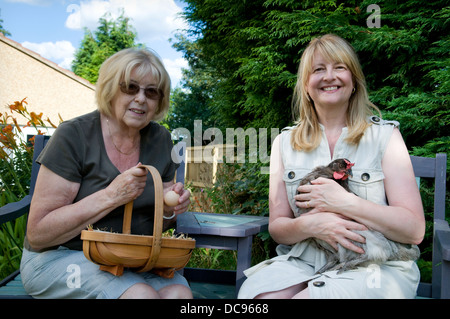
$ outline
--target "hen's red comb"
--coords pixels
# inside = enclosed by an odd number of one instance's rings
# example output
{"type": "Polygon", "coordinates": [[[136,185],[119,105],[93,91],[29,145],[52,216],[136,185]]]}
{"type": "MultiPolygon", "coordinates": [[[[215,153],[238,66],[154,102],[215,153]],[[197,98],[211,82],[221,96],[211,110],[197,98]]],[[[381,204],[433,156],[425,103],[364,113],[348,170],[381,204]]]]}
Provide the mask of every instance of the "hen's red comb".
{"type": "Polygon", "coordinates": [[[345,159],[343,160],[345,161],[347,165],[347,169],[352,168],[350,167],[354,166],[355,163],[351,163],[351,162],[345,159]]]}

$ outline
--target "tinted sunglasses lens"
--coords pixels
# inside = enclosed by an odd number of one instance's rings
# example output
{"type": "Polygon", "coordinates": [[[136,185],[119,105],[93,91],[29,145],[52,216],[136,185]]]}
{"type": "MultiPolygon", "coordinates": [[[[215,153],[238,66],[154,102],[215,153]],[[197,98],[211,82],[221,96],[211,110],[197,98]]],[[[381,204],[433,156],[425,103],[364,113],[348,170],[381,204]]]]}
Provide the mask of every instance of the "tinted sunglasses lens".
{"type": "Polygon", "coordinates": [[[127,86],[125,82],[124,82],[120,84],[121,91],[126,94],[133,95],[138,93],[140,89],[140,88],[138,85],[131,83],[127,86]]]}
{"type": "Polygon", "coordinates": [[[162,92],[158,89],[153,87],[149,88],[146,88],[145,90],[145,94],[147,98],[156,100],[160,98],[162,96],[162,92]]]}
{"type": "MultiPolygon", "coordinates": [[[[155,87],[148,87],[150,88],[145,88],[144,91],[145,96],[149,99],[157,100],[163,98],[164,95],[161,90],[155,87]]],[[[123,93],[131,95],[135,95],[139,93],[140,89],[140,88],[137,84],[131,83],[127,86],[125,82],[120,83],[120,88],[123,93]]]]}

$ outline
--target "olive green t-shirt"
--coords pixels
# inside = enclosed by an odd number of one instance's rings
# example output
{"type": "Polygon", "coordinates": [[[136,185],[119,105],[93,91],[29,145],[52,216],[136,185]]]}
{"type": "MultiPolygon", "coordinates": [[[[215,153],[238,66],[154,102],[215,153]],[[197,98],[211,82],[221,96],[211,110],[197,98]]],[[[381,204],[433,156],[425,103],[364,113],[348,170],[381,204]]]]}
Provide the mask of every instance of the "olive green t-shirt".
{"type": "MultiPolygon", "coordinates": [[[[50,139],[46,146],[37,159],[38,162],[60,176],[72,182],[80,183],[80,189],[74,201],[75,203],[90,195],[107,187],[120,173],[108,157],[103,138],[100,121],[100,114],[97,110],[82,116],[61,123],[50,139]]],[[[173,145],[170,134],[167,129],[154,122],[150,122],[148,126],[141,130],[140,151],[139,161],[143,164],[154,166],[159,172],[164,183],[173,180],[177,166],[172,160],[171,153],[173,145]]],[[[131,230],[131,234],[152,235],[153,231],[154,209],[154,192],[153,181],[149,173],[147,180],[147,184],[142,195],[133,202],[133,212],[131,230]]],[[[122,229],[124,206],[120,206],[92,226],[103,230],[121,233],[122,229]]],[[[82,242],[79,235],[63,245],[71,249],[82,250],[82,242]]]]}

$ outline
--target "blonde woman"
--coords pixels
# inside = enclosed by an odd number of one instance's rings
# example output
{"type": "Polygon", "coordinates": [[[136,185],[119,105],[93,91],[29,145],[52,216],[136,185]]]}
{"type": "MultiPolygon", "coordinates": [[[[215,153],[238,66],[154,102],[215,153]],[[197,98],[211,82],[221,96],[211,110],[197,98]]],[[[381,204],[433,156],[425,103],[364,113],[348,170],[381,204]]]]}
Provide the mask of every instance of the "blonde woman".
{"type": "Polygon", "coordinates": [[[414,261],[389,261],[383,264],[342,272],[330,271],[320,274],[315,274],[325,263],[325,253],[303,240],[312,237],[322,239],[336,249],[339,245],[359,253],[365,252],[353,242],[365,243],[365,238],[354,231],[372,229],[381,232],[388,238],[402,243],[417,244],[423,240],[425,226],[421,200],[408,153],[395,121],[386,121],[372,114],[377,109],[368,99],[363,72],[353,49],[343,38],[328,34],[312,40],[302,55],[294,97],[295,110],[299,116],[297,125],[283,131],[274,141],[271,155],[269,203],[270,213],[269,231],[274,240],[280,244],[277,248],[278,256],[248,269],[245,273],[248,278],[242,286],[239,294],[239,298],[414,298],[419,280],[419,271],[414,261]],[[349,185],[355,194],[347,192],[334,181],[322,178],[315,179],[311,185],[299,186],[299,180],[318,165],[325,165],[335,159],[344,157],[355,163],[349,185]],[[300,217],[296,210],[300,207],[313,209],[300,217]]]}
{"type": "Polygon", "coordinates": [[[31,205],[21,267],[22,280],[26,291],[35,298],[193,298],[186,279],[176,273],[173,279],[165,279],[152,273],[135,273],[127,269],[122,276],[115,276],[100,270],[98,266],[87,260],[83,254],[80,233],[90,224],[97,228],[121,233],[124,205],[133,200],[133,218],[131,228],[131,233],[151,235],[153,228],[153,214],[154,208],[153,181],[144,169],[136,167],[139,162],[153,166],[160,172],[165,193],[171,189],[181,195],[177,207],[164,207],[165,226],[169,227],[176,219],[177,215],[187,211],[190,194],[181,183],[174,184],[173,180],[177,165],[171,158],[172,143],[169,131],[153,121],[163,118],[169,108],[170,79],[161,61],[153,52],[143,49],[125,49],[115,54],[105,61],[100,69],[96,93],[98,110],[62,123],[55,132],[37,160],[41,165],[31,205]],[[69,284],[73,269],[78,269],[79,280],[75,286],[69,284]]]}

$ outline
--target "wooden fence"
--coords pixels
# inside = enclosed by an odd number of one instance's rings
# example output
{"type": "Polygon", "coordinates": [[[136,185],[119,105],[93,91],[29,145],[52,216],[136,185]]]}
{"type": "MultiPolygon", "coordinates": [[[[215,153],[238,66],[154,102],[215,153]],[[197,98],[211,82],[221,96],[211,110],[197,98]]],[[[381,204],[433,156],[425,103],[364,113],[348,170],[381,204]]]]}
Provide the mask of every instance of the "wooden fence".
{"type": "MultiPolygon", "coordinates": [[[[217,144],[219,145],[195,146],[186,148],[186,171],[185,182],[195,187],[205,188],[212,187],[216,180],[216,173],[218,168],[224,161],[225,154],[233,154],[232,161],[234,158],[234,145],[226,144],[217,144]]],[[[229,156],[226,160],[230,160],[229,156]]]]}

